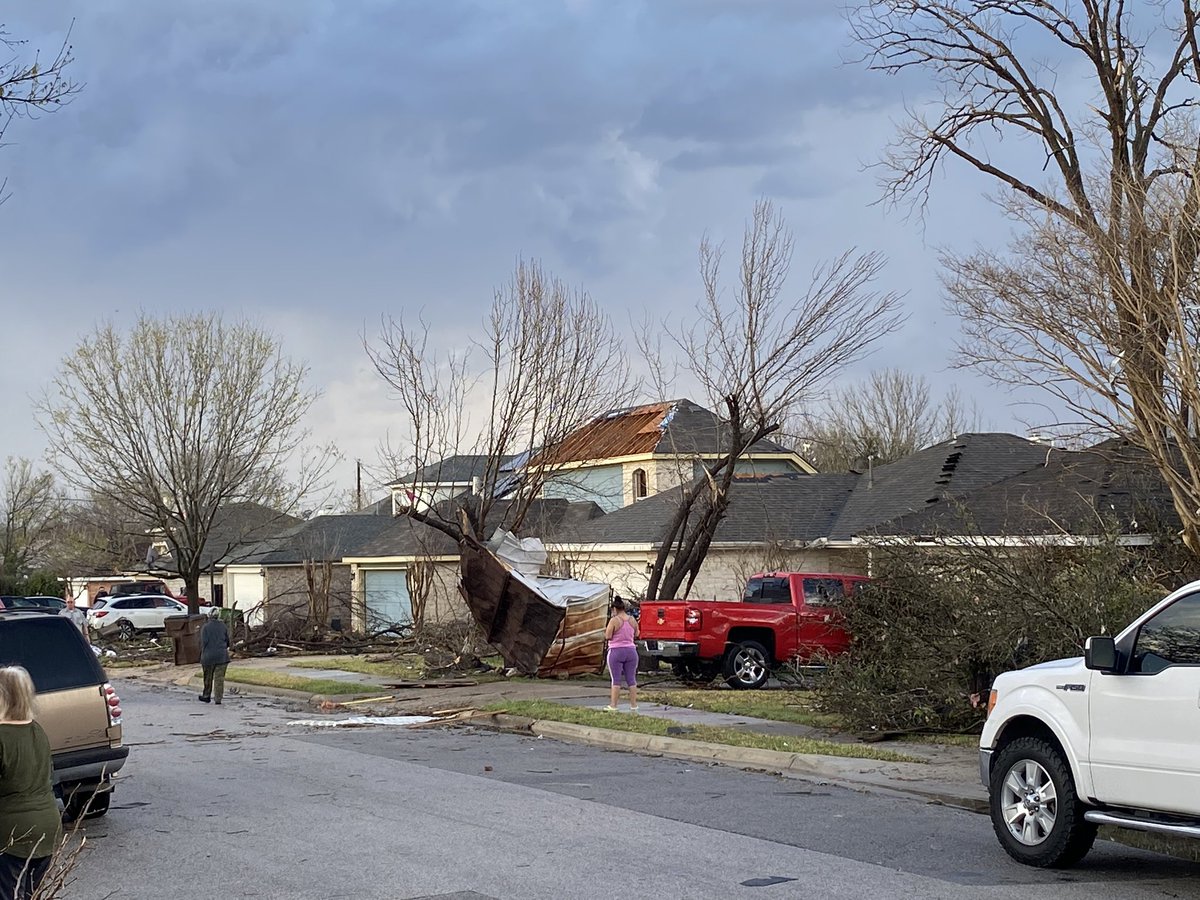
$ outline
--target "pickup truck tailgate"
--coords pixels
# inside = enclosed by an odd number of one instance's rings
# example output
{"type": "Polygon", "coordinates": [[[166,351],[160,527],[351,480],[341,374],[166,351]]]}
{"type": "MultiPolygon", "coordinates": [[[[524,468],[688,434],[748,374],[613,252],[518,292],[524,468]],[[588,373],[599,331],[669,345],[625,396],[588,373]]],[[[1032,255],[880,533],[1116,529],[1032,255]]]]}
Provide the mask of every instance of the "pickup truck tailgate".
{"type": "Polygon", "coordinates": [[[686,637],[684,617],[688,604],[684,602],[666,602],[652,603],[642,602],[639,620],[639,638],[644,639],[682,640],[686,637]]]}

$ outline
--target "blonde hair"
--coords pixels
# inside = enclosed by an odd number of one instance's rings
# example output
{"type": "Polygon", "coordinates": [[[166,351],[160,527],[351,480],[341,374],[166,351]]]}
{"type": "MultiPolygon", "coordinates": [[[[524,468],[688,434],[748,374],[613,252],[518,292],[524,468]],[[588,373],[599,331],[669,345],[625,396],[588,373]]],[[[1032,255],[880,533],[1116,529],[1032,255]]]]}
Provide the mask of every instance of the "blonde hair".
{"type": "Polygon", "coordinates": [[[35,690],[31,677],[25,668],[18,666],[0,667],[0,721],[17,722],[32,719],[35,694],[35,690]]]}

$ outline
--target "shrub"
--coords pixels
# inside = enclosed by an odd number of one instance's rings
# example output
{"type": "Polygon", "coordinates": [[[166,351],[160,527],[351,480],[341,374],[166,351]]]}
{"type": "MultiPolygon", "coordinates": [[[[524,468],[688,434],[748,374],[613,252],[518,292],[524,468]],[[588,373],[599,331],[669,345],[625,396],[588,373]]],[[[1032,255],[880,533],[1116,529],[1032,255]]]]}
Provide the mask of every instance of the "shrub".
{"type": "Polygon", "coordinates": [[[1150,548],[1123,547],[1112,534],[1089,546],[1002,547],[993,542],[960,540],[956,545],[932,549],[886,544],[873,548],[875,580],[861,594],[845,601],[846,624],[854,638],[849,654],[830,661],[830,669],[815,689],[819,709],[840,716],[849,728],[862,731],[969,731],[981,728],[992,679],[1001,672],[1052,659],[1079,655],[1087,635],[1116,632],[1165,594],[1197,575],[1195,559],[1171,540],[1150,548]]]}

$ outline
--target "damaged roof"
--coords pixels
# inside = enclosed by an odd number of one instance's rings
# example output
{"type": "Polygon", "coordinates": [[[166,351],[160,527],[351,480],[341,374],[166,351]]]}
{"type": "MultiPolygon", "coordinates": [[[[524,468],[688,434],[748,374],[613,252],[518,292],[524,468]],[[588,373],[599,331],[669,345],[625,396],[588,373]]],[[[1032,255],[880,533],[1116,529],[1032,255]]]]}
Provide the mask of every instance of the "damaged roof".
{"type": "Polygon", "coordinates": [[[987,486],[1043,465],[1051,448],[1012,434],[1000,433],[969,433],[942,442],[859,476],[857,485],[828,536],[833,540],[847,540],[867,531],[876,531],[883,523],[924,510],[949,498],[962,497],[987,486]]]}
{"type": "Polygon", "coordinates": [[[984,535],[1097,534],[1112,526],[1124,534],[1152,531],[1160,526],[1178,530],[1179,522],[1169,489],[1147,454],[1124,441],[1110,441],[1082,451],[1052,451],[1044,464],[976,491],[958,501],[951,500],[928,505],[924,510],[894,519],[875,530],[880,534],[896,535],[979,534],[984,535]]]}
{"type": "MultiPolygon", "coordinates": [[[[652,454],[716,454],[725,451],[728,439],[728,424],[715,413],[687,399],[681,399],[610,411],[574,432],[559,445],[548,462],[558,464],[652,454]]],[[[753,445],[748,453],[787,453],[787,449],[769,440],[762,440],[753,445]]]]}
{"type": "MultiPolygon", "coordinates": [[[[719,525],[714,541],[735,543],[777,540],[809,542],[822,538],[846,541],[867,533],[903,533],[890,527],[908,529],[911,517],[956,497],[972,508],[978,491],[1007,479],[1043,469],[1048,453],[1064,453],[1013,435],[996,433],[972,433],[945,441],[868,473],[744,476],[736,478],[726,518],[719,525]]],[[[588,523],[562,542],[579,543],[657,543],[677,507],[679,492],[675,490],[658,494],[588,523]]]]}

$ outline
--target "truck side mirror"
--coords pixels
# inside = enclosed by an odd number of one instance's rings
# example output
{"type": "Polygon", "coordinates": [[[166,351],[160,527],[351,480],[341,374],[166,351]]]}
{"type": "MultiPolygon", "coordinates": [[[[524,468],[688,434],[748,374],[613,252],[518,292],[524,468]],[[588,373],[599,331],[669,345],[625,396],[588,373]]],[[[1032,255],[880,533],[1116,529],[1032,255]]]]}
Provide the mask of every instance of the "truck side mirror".
{"type": "Polygon", "coordinates": [[[1087,638],[1085,643],[1084,660],[1086,668],[1103,672],[1115,672],[1117,665],[1117,657],[1114,638],[1110,636],[1094,636],[1087,638]]]}

